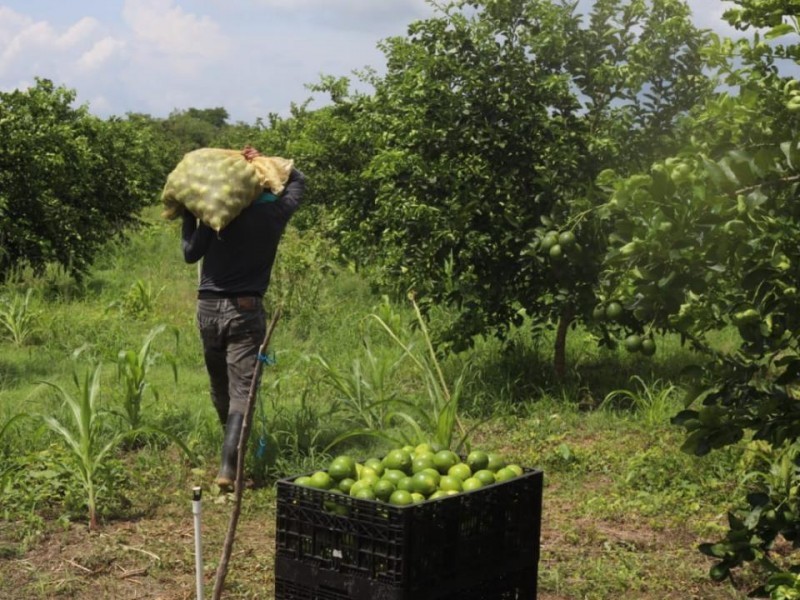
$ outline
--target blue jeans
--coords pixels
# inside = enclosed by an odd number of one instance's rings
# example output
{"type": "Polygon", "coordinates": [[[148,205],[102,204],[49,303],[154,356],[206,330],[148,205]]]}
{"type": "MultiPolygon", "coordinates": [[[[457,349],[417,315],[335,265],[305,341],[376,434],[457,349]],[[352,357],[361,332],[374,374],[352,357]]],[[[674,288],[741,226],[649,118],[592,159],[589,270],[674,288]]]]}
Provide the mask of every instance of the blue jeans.
{"type": "Polygon", "coordinates": [[[203,346],[205,364],[210,380],[211,398],[221,423],[225,424],[229,413],[245,413],[251,385],[258,358],[258,350],[265,336],[266,320],[261,298],[260,297],[199,299],[197,306],[197,322],[203,346]]]}

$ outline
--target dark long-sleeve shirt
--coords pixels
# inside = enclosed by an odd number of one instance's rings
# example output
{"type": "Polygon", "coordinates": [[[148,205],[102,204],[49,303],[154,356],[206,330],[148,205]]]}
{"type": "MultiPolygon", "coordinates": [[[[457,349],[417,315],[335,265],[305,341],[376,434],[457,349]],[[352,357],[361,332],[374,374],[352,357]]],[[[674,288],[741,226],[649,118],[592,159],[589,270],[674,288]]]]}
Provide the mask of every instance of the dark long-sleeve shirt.
{"type": "Polygon", "coordinates": [[[300,204],[305,186],[305,177],[299,170],[293,169],[283,192],[277,197],[267,193],[247,208],[218,233],[203,223],[198,224],[192,214],[185,210],[182,231],[182,247],[186,263],[194,263],[203,259],[198,292],[199,297],[226,297],[252,295],[263,296],[269,284],[272,269],[280,239],[289,220],[300,204]]]}

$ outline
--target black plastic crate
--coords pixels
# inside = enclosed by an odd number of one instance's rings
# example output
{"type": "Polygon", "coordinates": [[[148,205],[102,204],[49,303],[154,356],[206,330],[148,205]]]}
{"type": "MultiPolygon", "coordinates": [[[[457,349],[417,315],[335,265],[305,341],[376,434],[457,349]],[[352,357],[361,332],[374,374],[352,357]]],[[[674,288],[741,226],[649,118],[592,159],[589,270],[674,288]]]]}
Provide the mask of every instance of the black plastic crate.
{"type": "Polygon", "coordinates": [[[536,600],[536,573],[529,570],[504,572],[492,575],[477,571],[466,576],[422,588],[410,589],[404,586],[395,586],[353,575],[322,568],[284,557],[276,557],[275,600],[407,600],[412,599],[417,600],[536,600]]]}
{"type": "Polygon", "coordinates": [[[360,599],[369,600],[439,599],[464,598],[511,600],[535,598],[539,550],[543,475],[539,470],[526,470],[522,476],[473,491],[403,507],[295,485],[292,478],[278,481],[276,543],[276,599],[310,598],[316,600],[360,599]],[[487,596],[483,585],[497,591],[487,596]],[[473,591],[482,595],[470,596],[473,591]]]}

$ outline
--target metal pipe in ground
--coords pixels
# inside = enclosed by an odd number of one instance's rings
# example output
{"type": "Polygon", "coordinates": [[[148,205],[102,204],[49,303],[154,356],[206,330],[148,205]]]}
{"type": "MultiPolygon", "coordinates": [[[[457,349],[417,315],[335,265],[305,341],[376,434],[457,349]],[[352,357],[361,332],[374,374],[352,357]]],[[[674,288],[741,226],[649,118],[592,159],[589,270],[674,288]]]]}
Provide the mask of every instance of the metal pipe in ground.
{"type": "Polygon", "coordinates": [[[194,519],[195,551],[196,581],[196,590],[197,600],[204,600],[203,573],[202,543],[201,536],[201,505],[202,487],[193,487],[193,495],[192,508],[194,519]]]}

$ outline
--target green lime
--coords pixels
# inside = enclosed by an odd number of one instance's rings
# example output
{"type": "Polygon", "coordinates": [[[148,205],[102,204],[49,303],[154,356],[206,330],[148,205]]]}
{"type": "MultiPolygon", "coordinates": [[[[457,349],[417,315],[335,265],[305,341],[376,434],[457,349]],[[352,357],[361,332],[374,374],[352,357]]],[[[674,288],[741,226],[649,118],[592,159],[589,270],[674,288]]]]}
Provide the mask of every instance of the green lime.
{"type": "Polygon", "coordinates": [[[391,494],[389,498],[389,503],[394,505],[403,506],[412,504],[413,500],[410,492],[402,489],[398,489],[391,494]]]}
{"type": "Polygon", "coordinates": [[[462,491],[462,480],[456,477],[448,475],[444,475],[441,479],[438,486],[440,491],[446,491],[450,490],[458,492],[462,491]]]}
{"type": "Polygon", "coordinates": [[[433,478],[437,485],[437,487],[439,483],[441,478],[441,475],[436,469],[432,468],[427,468],[422,471],[419,472],[428,474],[433,478]]]}
{"type": "Polygon", "coordinates": [[[601,321],[605,319],[606,315],[606,310],[604,306],[598,304],[593,310],[592,315],[593,319],[597,321],[601,321]]]}
{"type": "Polygon", "coordinates": [[[404,449],[392,449],[383,459],[383,463],[386,469],[396,469],[402,471],[407,474],[411,474],[412,458],[410,452],[404,449]]]}
{"type": "Polygon", "coordinates": [[[438,490],[431,494],[428,499],[431,500],[437,500],[435,499],[446,497],[450,495],[444,490],[438,490]]]}
{"type": "Polygon", "coordinates": [[[295,484],[300,486],[307,487],[312,487],[311,484],[311,478],[308,476],[298,476],[294,481],[295,484]]]}
{"type": "Polygon", "coordinates": [[[462,486],[462,490],[465,492],[476,490],[482,488],[484,485],[480,480],[475,477],[471,477],[463,482],[462,486]]]}
{"type": "Polygon", "coordinates": [[[562,247],[558,244],[554,244],[549,250],[549,255],[551,259],[558,260],[562,258],[563,252],[562,247]]]}
{"type": "Polygon", "coordinates": [[[563,248],[567,248],[571,246],[575,243],[575,234],[571,231],[565,231],[560,233],[558,237],[558,241],[559,245],[563,248]]]}
{"type": "Polygon", "coordinates": [[[363,487],[358,489],[356,493],[350,495],[359,499],[372,500],[376,500],[376,495],[372,488],[368,487],[363,487]]]}
{"type": "Polygon", "coordinates": [[[390,481],[396,486],[400,480],[406,477],[406,474],[402,471],[395,469],[386,469],[383,474],[382,478],[390,481]]]}
{"type": "Polygon", "coordinates": [[[656,348],[656,344],[651,338],[647,338],[642,341],[641,348],[641,353],[647,356],[651,356],[655,354],[656,348]]]}
{"type": "Polygon", "coordinates": [[[434,455],[430,453],[422,455],[418,455],[412,459],[411,469],[412,473],[417,473],[423,470],[428,468],[435,469],[434,459],[434,455]]]}
{"type": "Polygon", "coordinates": [[[394,484],[390,481],[386,479],[381,479],[376,482],[373,486],[373,490],[377,498],[383,501],[387,501],[391,495],[396,489],[394,484]]]}
{"type": "MultiPolygon", "coordinates": [[[[451,476],[455,477],[463,481],[472,476],[472,471],[467,463],[458,463],[450,468],[447,474],[451,476]]],[[[488,463],[488,456],[487,458],[487,465],[488,463]]]]}
{"type": "Polygon", "coordinates": [[[426,500],[425,496],[417,492],[412,492],[411,495],[413,503],[416,504],[423,502],[426,500]]]}
{"type": "Polygon", "coordinates": [[[490,452],[488,455],[488,462],[486,468],[490,471],[495,472],[501,468],[506,467],[506,461],[499,454],[490,452]]]}
{"type": "Polygon", "coordinates": [[[505,467],[498,470],[495,476],[497,482],[501,482],[509,480],[518,477],[515,471],[508,467],[505,467]]]}
{"type": "Polygon", "coordinates": [[[349,495],[356,497],[360,491],[364,489],[368,489],[372,492],[372,486],[370,482],[365,480],[359,480],[354,482],[349,491],[349,495]]]}
{"type": "Polygon", "coordinates": [[[338,483],[338,489],[345,493],[349,493],[351,488],[356,481],[352,478],[347,478],[342,479],[338,483]]]}
{"type": "Polygon", "coordinates": [[[418,472],[411,477],[412,480],[411,485],[411,491],[417,492],[426,496],[432,494],[437,488],[437,482],[430,473],[418,472]]]}
{"type": "Polygon", "coordinates": [[[414,454],[434,454],[433,448],[432,448],[431,444],[427,443],[419,443],[414,449],[414,454]]]}
{"type": "Polygon", "coordinates": [[[309,486],[319,489],[330,489],[333,485],[333,480],[329,474],[325,471],[317,471],[310,476],[309,486]]]}
{"type": "Polygon", "coordinates": [[[624,345],[627,351],[632,352],[637,352],[641,349],[642,345],[642,337],[637,334],[632,334],[627,336],[624,342],[624,345]]]}
{"type": "Polygon", "coordinates": [[[623,311],[622,305],[619,302],[613,301],[607,305],[605,310],[605,314],[608,319],[615,320],[619,318],[622,315],[623,311]]]}
{"type": "Polygon", "coordinates": [[[482,485],[489,485],[494,484],[496,480],[495,474],[492,470],[484,469],[476,472],[473,477],[481,481],[482,485]]]}
{"type": "Polygon", "coordinates": [[[334,458],[328,466],[328,472],[331,478],[337,481],[347,478],[356,478],[356,461],[352,457],[345,455],[341,455],[334,458]]]}
{"type": "Polygon", "coordinates": [[[380,478],[380,474],[376,470],[371,467],[364,465],[360,471],[358,479],[375,478],[380,478]]]}
{"type": "Polygon", "coordinates": [[[408,476],[405,476],[397,482],[396,487],[399,490],[409,491],[409,492],[413,491],[412,478],[408,476]]]}
{"type": "Polygon", "coordinates": [[[479,450],[474,450],[468,454],[466,461],[467,464],[473,473],[479,470],[487,468],[489,461],[489,457],[486,452],[479,450]]]}
{"type": "Polygon", "coordinates": [[[459,462],[458,456],[453,452],[449,450],[441,450],[434,455],[433,460],[436,469],[443,475],[448,473],[449,469],[459,462]]]}
{"type": "Polygon", "coordinates": [[[364,461],[364,467],[372,469],[378,476],[382,476],[385,468],[381,460],[374,457],[372,457],[364,461]]]}
{"type": "Polygon", "coordinates": [[[368,482],[372,487],[376,482],[380,480],[380,477],[371,470],[368,472],[362,472],[362,474],[358,481],[363,481],[368,482]]]}
{"type": "Polygon", "coordinates": [[[522,467],[517,464],[511,463],[513,464],[509,464],[506,468],[511,469],[518,476],[519,476],[523,475],[524,471],[522,467]]]}
{"type": "Polygon", "coordinates": [[[545,251],[549,251],[554,245],[558,243],[558,233],[554,231],[549,231],[542,239],[541,244],[541,248],[545,251]]]}

